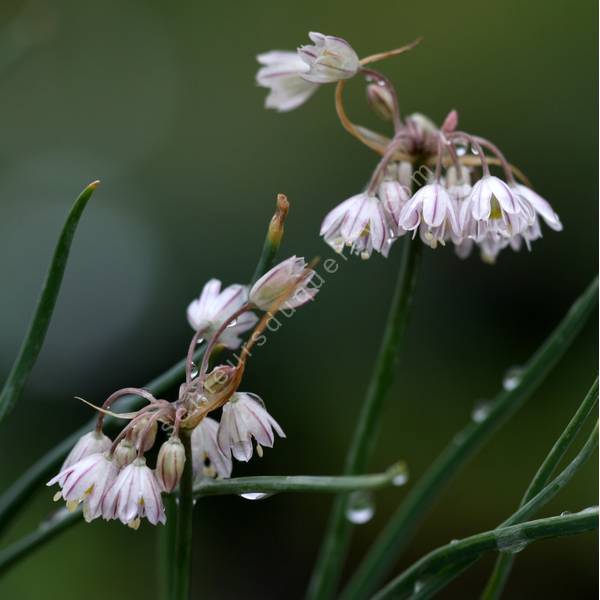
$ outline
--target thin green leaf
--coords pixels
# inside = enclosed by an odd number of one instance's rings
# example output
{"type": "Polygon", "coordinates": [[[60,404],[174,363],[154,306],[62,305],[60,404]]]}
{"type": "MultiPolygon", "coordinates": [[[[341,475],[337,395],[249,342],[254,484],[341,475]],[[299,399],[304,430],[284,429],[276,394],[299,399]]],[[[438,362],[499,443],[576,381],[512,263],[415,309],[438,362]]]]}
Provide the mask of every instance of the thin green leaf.
{"type": "MultiPolygon", "coordinates": [[[[405,480],[406,468],[403,463],[398,463],[383,473],[357,476],[276,476],[235,478],[226,480],[213,480],[201,482],[194,487],[194,498],[221,495],[238,495],[252,493],[272,494],[289,492],[294,493],[336,493],[360,490],[373,490],[392,485],[399,479],[405,480]]],[[[60,533],[79,522],[83,522],[80,512],[70,513],[61,508],[51,519],[44,523],[35,531],[0,551],[0,574],[60,533]]]]}
{"type": "MultiPolygon", "coordinates": [[[[382,405],[394,378],[400,344],[407,322],[415,286],[421,244],[415,243],[407,236],[404,240],[400,269],[380,349],[372,376],[347,456],[344,472],[349,475],[364,472],[374,447],[381,419],[382,405]]],[[[335,592],[349,544],[353,526],[346,517],[348,496],[344,495],[335,499],[333,507],[307,593],[307,599],[319,600],[331,597],[335,592]]]]}
{"type": "Polygon", "coordinates": [[[43,344],[52,316],[60,289],[74,235],[82,214],[99,181],[95,181],[88,185],[81,193],[73,205],[68,215],[55,249],[35,311],[17,357],[11,369],[0,394],[0,422],[8,415],[21,395],[30,373],[34,366],[43,344]]]}
{"type": "Polygon", "coordinates": [[[373,600],[396,599],[410,598],[426,584],[429,577],[435,576],[451,564],[459,564],[478,557],[486,552],[493,551],[512,553],[521,551],[529,544],[540,539],[560,537],[590,531],[598,528],[598,508],[594,507],[575,514],[556,516],[518,524],[485,532],[448,544],[433,551],[418,561],[403,573],[392,581],[373,597],[373,600]]]}
{"type": "Polygon", "coordinates": [[[524,402],[537,388],[570,346],[597,304],[598,282],[595,278],[544,343],[536,352],[523,370],[519,385],[510,391],[502,391],[496,398],[486,419],[478,423],[472,422],[456,436],[411,490],[398,510],[381,533],[352,577],[342,596],[345,600],[367,597],[382,580],[396,561],[427,512],[462,466],[491,438],[492,434],[516,412],[524,402]]]}

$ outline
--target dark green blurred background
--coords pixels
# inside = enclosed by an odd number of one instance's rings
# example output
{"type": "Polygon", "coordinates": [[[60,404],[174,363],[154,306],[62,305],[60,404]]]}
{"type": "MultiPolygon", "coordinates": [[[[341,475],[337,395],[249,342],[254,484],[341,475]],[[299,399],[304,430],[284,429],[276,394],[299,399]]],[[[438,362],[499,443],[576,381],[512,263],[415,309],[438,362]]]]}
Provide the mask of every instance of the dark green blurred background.
{"type": "MultiPolygon", "coordinates": [[[[210,276],[237,283],[251,275],[277,191],[287,193],[292,204],[282,255],[332,256],[317,235],[324,212],[362,187],[377,161],[335,121],[332,86],[323,89],[303,108],[284,116],[263,110],[265,91],[254,86],[256,52],[305,44],[309,29],[344,36],[362,56],[401,45],[422,34],[426,39],[415,52],[381,65],[398,87],[404,112],[421,111],[439,122],[452,107],[459,110],[462,128],[493,139],[529,176],[560,214],[566,229],[561,235],[547,230],[531,253],[504,251],[496,267],[456,259],[451,249],[426,250],[412,321],[371,470],[381,470],[400,457],[409,461],[413,482],[470,416],[474,402],[494,396],[507,369],[525,361],[597,271],[597,4],[593,0],[412,2],[334,1],[216,3],[107,0],[100,2],[4,0],[0,6],[0,276],[0,377],[7,373],[25,330],[63,218],[77,192],[93,178],[103,180],[79,227],[53,323],[26,393],[0,433],[2,490],[36,458],[91,416],[74,395],[99,403],[118,386],[141,385],[183,356],[190,336],[184,309],[210,276]]],[[[243,387],[262,396],[289,436],[235,474],[339,474],[373,361],[400,256],[397,248],[388,260],[353,261],[328,279],[317,301],[300,312],[253,357],[243,387]]],[[[253,503],[235,497],[200,501],[195,514],[194,596],[198,598],[300,598],[306,585],[332,498],[323,496],[284,495],[253,503]]],[[[596,374],[596,318],[540,390],[453,483],[421,529],[398,569],[436,546],[496,525],[513,511],[527,483],[596,374]]],[[[76,527],[20,564],[0,581],[2,598],[153,598],[155,593],[155,531],[144,525],[138,533],[113,523],[76,527]]],[[[538,543],[520,554],[506,594],[510,598],[587,598],[596,597],[596,536],[590,535],[538,543]]],[[[544,512],[574,511],[597,503],[597,464],[589,464],[544,512]]],[[[375,519],[356,529],[349,566],[355,564],[405,493],[405,488],[379,492],[375,519]]],[[[475,598],[494,560],[490,556],[449,588],[443,598],[475,598]]],[[[33,527],[52,510],[51,491],[40,488],[38,498],[8,533],[11,540],[33,527]]],[[[359,81],[349,84],[350,109],[355,120],[369,122],[359,81]]]]}

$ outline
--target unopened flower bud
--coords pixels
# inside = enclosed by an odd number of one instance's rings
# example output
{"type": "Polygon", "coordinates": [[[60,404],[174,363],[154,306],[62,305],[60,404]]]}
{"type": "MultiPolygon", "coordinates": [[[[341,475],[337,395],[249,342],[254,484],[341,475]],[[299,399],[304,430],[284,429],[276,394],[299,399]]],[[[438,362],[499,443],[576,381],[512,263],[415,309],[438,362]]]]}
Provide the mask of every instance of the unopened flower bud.
{"type": "Polygon", "coordinates": [[[156,476],[164,491],[171,492],[176,488],[182,476],[186,460],[185,449],[182,443],[178,437],[172,437],[160,447],[156,465],[156,476]]]}
{"type": "Polygon", "coordinates": [[[309,68],[307,72],[301,73],[301,77],[308,81],[319,84],[335,82],[353,77],[358,71],[360,67],[360,62],[356,53],[347,41],[339,37],[326,35],[315,32],[309,32],[309,38],[313,41],[314,45],[301,46],[298,50],[299,55],[309,68]]]}
{"type": "Polygon", "coordinates": [[[226,365],[221,365],[214,368],[207,376],[204,383],[204,389],[206,393],[213,395],[218,393],[225,389],[230,380],[236,368],[226,365]]]}
{"type": "Polygon", "coordinates": [[[132,437],[135,441],[135,445],[141,447],[143,452],[148,451],[154,444],[158,426],[156,421],[153,421],[149,429],[148,426],[150,419],[150,415],[145,415],[139,419],[133,427],[132,437]]]}
{"type": "Polygon", "coordinates": [[[452,110],[447,115],[441,128],[443,132],[448,133],[455,131],[458,125],[458,114],[456,110],[452,110]]]}
{"type": "Polygon", "coordinates": [[[259,279],[250,290],[249,298],[250,302],[260,309],[266,311],[270,309],[271,305],[286,298],[280,309],[296,308],[313,299],[318,291],[317,287],[309,287],[309,283],[315,274],[314,270],[307,268],[307,264],[304,258],[293,256],[274,267],[259,279]]]}
{"type": "Polygon", "coordinates": [[[131,463],[135,459],[137,455],[137,451],[133,442],[128,439],[123,439],[117,446],[113,454],[114,459],[119,467],[121,468],[131,463]]]}
{"type": "Polygon", "coordinates": [[[276,210],[270,222],[268,232],[268,239],[271,244],[277,248],[279,247],[284,231],[284,225],[289,209],[290,204],[287,198],[284,194],[277,194],[276,210]]]}
{"type": "Polygon", "coordinates": [[[370,106],[379,117],[386,121],[392,121],[394,103],[392,94],[387,86],[383,86],[376,84],[369,84],[367,87],[367,99],[370,106]]]}

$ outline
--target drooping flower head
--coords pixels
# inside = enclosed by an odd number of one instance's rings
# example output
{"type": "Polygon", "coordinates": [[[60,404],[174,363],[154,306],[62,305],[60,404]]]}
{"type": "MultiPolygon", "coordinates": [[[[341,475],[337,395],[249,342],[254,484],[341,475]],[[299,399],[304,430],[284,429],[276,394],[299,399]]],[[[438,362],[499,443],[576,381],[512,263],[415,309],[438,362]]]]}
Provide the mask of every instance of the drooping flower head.
{"type": "Polygon", "coordinates": [[[240,461],[248,462],[253,454],[253,439],[257,441],[257,453],[261,456],[263,446],[271,448],[274,443],[274,431],[281,437],[286,437],[280,426],[266,410],[261,400],[256,396],[251,394],[238,392],[234,394],[227,404],[223,407],[223,411],[217,434],[218,445],[224,455],[233,457],[240,461]]]}
{"type": "Polygon", "coordinates": [[[87,456],[63,470],[48,482],[48,486],[58,484],[62,490],[55,495],[55,500],[62,498],[66,501],[67,508],[72,511],[81,503],[83,503],[83,514],[86,521],[90,521],[100,516],[102,503],[106,494],[116,479],[120,468],[108,453],[96,453],[87,456]]]}
{"type": "Polygon", "coordinates": [[[374,250],[386,256],[389,247],[386,243],[388,236],[388,226],[383,206],[376,196],[365,193],[361,193],[346,200],[329,212],[323,221],[320,233],[328,245],[338,253],[346,246],[365,259],[369,258],[374,250]]]}
{"type": "Polygon", "coordinates": [[[318,292],[318,288],[309,286],[315,274],[314,270],[308,269],[306,261],[301,257],[292,256],[274,267],[259,279],[252,287],[249,294],[249,302],[262,310],[267,311],[276,302],[282,300],[284,295],[288,297],[279,309],[287,309],[296,308],[313,299],[318,292]]]}
{"type": "Polygon", "coordinates": [[[94,430],[83,435],[68,454],[61,468],[61,472],[82,459],[92,454],[101,453],[108,451],[112,443],[110,439],[100,431],[94,430]]]}
{"type": "Polygon", "coordinates": [[[259,70],[256,77],[257,84],[270,90],[265,101],[266,108],[274,109],[280,112],[286,112],[294,109],[302,104],[315,93],[319,86],[303,78],[301,74],[311,70],[308,66],[296,52],[286,51],[273,51],[257,55],[257,60],[262,66],[259,70]]]}
{"type": "Polygon", "coordinates": [[[257,55],[257,60],[262,66],[259,70],[256,77],[257,84],[270,90],[265,102],[265,107],[285,112],[295,109],[311,97],[321,84],[334,82],[349,78],[356,74],[360,65],[357,55],[348,43],[340,38],[312,32],[308,35],[315,44],[300,47],[297,52],[285,51],[271,51],[257,55]]]}
{"type": "Polygon", "coordinates": [[[217,442],[217,434],[219,427],[219,422],[209,417],[205,417],[193,431],[191,437],[194,479],[199,480],[205,477],[230,478],[232,469],[232,461],[230,455],[223,453],[217,442]]]}
{"type": "Polygon", "coordinates": [[[106,520],[117,519],[133,528],[138,529],[141,518],[146,518],[153,525],[166,522],[166,518],[163,503],[161,497],[161,487],[152,470],[147,466],[144,457],[139,457],[132,463],[123,468],[102,501],[102,515],[106,520]]]}
{"type": "MultiPolygon", "coordinates": [[[[231,285],[221,291],[221,282],[216,279],[212,279],[204,285],[201,296],[189,304],[187,311],[188,322],[195,331],[199,331],[200,335],[208,338],[216,334],[223,324],[227,322],[248,300],[248,287],[237,284],[231,285]]],[[[250,329],[256,324],[258,318],[253,312],[245,312],[221,333],[218,341],[229,349],[235,349],[239,347],[242,341],[240,335],[250,329]]]]}
{"type": "Polygon", "coordinates": [[[309,37],[315,44],[301,46],[298,50],[299,55],[309,68],[307,72],[302,73],[302,77],[308,81],[319,84],[335,82],[353,77],[357,72],[360,66],[359,59],[356,53],[347,41],[339,37],[326,35],[315,32],[310,32],[309,37]]]}

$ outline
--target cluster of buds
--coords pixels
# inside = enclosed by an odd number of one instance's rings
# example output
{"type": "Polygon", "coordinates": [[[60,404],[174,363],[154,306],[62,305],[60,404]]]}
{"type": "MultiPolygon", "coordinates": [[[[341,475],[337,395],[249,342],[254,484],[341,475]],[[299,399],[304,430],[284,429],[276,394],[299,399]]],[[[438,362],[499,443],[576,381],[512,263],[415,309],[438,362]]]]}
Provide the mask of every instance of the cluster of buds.
{"type": "Polygon", "coordinates": [[[494,263],[499,252],[508,246],[518,251],[524,244],[529,250],[532,242],[542,236],[540,219],[556,232],[562,230],[561,220],[547,201],[531,189],[525,177],[509,163],[496,145],[486,139],[458,130],[458,113],[450,112],[440,128],[427,117],[417,113],[401,118],[396,90],[385,76],[366,65],[412,48],[415,44],[360,60],[351,46],[341,38],[310,33],[314,46],[303,46],[296,52],[271,52],[259,55],[257,60],[264,65],[257,73],[258,84],[271,90],[266,102],[266,107],[284,111],[295,108],[308,99],[320,84],[337,82],[336,107],[343,125],[350,133],[383,156],[364,191],[349,198],[330,211],[323,220],[320,232],[326,243],[339,253],[346,247],[366,260],[375,251],[386,257],[394,241],[408,233],[434,249],[449,242],[454,244],[457,255],[465,259],[477,245],[484,261],[494,263]],[[393,134],[391,138],[355,125],[347,118],[342,101],[342,91],[346,80],[360,73],[366,79],[368,104],[377,115],[393,123],[393,134]],[[492,166],[500,167],[502,177],[491,174],[492,166]]]}
{"type": "Polygon", "coordinates": [[[232,471],[232,460],[249,461],[255,451],[261,457],[264,447],[273,447],[276,435],[286,436],[257,395],[237,391],[251,349],[276,311],[299,307],[313,299],[319,289],[310,283],[316,272],[301,258],[293,256],[271,269],[252,286],[232,285],[222,290],[220,281],[213,279],[206,283],[199,297],[190,304],[187,311],[188,320],[195,332],[189,346],[186,367],[186,381],[180,386],[178,398],[175,402],[155,398],[147,389],[125,387],[109,396],[100,409],[96,429],[84,435],[71,450],[58,474],[49,481],[48,485],[60,485],[54,500],[64,499],[69,510],[75,510],[80,504],[86,522],[101,517],[107,520],[117,519],[136,530],[144,517],[152,524],[165,523],[166,519],[161,493],[172,493],[179,485],[187,462],[196,482],[204,478],[229,478],[232,471]],[[142,397],[149,404],[135,413],[117,414],[130,421],[113,440],[103,433],[104,415],[113,414],[109,408],[121,397],[133,394],[142,397]],[[241,349],[236,363],[211,366],[210,360],[217,345],[232,350],[241,349]],[[156,444],[159,422],[170,435],[160,446],[154,468],[148,467],[146,455],[156,444]],[[198,369],[192,361],[199,342],[206,344],[202,362],[198,369]],[[220,422],[208,415],[219,409],[223,410],[220,422]],[[181,438],[184,433],[190,442],[188,453],[181,438]],[[251,329],[252,333],[243,345],[241,336],[251,329]],[[261,319],[254,311],[264,312],[261,319]]]}

